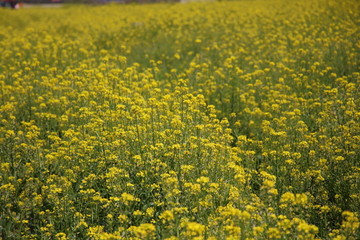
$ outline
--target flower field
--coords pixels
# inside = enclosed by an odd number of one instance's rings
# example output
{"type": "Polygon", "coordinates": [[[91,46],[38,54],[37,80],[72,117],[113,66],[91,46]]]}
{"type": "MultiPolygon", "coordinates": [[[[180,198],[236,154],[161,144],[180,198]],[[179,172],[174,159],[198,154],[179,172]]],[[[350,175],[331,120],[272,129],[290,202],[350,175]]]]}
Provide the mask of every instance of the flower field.
{"type": "Polygon", "coordinates": [[[261,239],[309,240],[313,239],[356,240],[360,235],[360,57],[360,2],[356,0],[306,0],[300,1],[272,0],[175,4],[83,6],[66,6],[56,9],[0,9],[0,239],[166,239],[170,240],[261,239]]]}

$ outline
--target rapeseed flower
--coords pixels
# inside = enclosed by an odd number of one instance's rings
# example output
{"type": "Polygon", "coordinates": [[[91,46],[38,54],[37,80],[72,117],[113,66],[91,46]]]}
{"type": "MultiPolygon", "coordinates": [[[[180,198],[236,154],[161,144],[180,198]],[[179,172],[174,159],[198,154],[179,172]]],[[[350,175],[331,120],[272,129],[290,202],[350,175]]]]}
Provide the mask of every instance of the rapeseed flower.
{"type": "Polygon", "coordinates": [[[360,110],[357,25],[359,2],[354,0],[336,1],[315,0],[295,1],[272,0],[179,4],[129,5],[88,7],[82,6],[54,9],[22,9],[18,11],[3,11],[0,16],[0,149],[0,220],[4,239],[281,239],[356,239],[359,234],[359,132],[360,110]]]}

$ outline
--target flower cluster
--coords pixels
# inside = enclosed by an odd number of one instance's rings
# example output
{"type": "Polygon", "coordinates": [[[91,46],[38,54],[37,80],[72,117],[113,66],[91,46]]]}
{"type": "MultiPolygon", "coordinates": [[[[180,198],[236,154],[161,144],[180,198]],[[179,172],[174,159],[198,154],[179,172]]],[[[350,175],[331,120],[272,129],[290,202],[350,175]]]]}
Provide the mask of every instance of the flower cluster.
{"type": "Polygon", "coordinates": [[[0,239],[195,239],[357,239],[360,234],[360,129],[359,13],[360,1],[311,0],[297,1],[272,0],[175,4],[89,6],[74,6],[56,9],[22,9],[18,11],[0,10],[0,239]]]}

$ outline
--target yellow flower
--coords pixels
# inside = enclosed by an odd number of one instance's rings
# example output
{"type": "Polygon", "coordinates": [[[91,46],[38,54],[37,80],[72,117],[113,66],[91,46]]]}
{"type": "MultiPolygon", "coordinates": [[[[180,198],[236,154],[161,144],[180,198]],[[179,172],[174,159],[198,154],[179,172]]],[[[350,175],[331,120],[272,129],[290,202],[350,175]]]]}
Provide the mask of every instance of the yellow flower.
{"type": "Polygon", "coordinates": [[[281,238],[281,233],[279,229],[275,227],[270,227],[267,231],[267,235],[269,238],[270,239],[277,239],[281,238]]]}
{"type": "Polygon", "coordinates": [[[199,223],[195,222],[186,222],[181,224],[187,229],[185,230],[184,235],[189,237],[202,236],[205,232],[206,227],[203,225],[199,223]]]}
{"type": "Polygon", "coordinates": [[[160,214],[159,218],[164,222],[166,222],[171,221],[175,219],[174,214],[173,215],[172,211],[168,210],[165,210],[164,212],[160,214]]]}
{"type": "Polygon", "coordinates": [[[61,232],[62,233],[57,233],[55,236],[56,239],[59,240],[64,240],[68,239],[66,234],[61,232]]]}
{"type": "Polygon", "coordinates": [[[151,238],[155,236],[155,232],[156,228],[153,224],[149,223],[144,223],[137,226],[131,226],[128,230],[132,233],[137,237],[141,239],[146,239],[151,238]]]}
{"type": "Polygon", "coordinates": [[[195,181],[201,184],[204,184],[209,182],[211,180],[207,177],[202,176],[195,181]]]}

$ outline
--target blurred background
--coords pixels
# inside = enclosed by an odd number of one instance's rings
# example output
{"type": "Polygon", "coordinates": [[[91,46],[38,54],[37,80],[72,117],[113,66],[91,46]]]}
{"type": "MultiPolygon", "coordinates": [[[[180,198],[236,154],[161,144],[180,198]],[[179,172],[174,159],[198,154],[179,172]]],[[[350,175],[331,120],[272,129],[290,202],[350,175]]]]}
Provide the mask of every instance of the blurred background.
{"type": "MultiPolygon", "coordinates": [[[[183,2],[200,1],[198,0],[0,0],[0,5],[1,7],[10,8],[14,8],[14,9],[18,8],[35,6],[50,7],[58,7],[62,5],[62,4],[71,3],[76,3],[95,4],[118,3],[145,3],[168,2],[183,2]]],[[[213,1],[211,0],[202,0],[205,1],[213,1]]]]}

